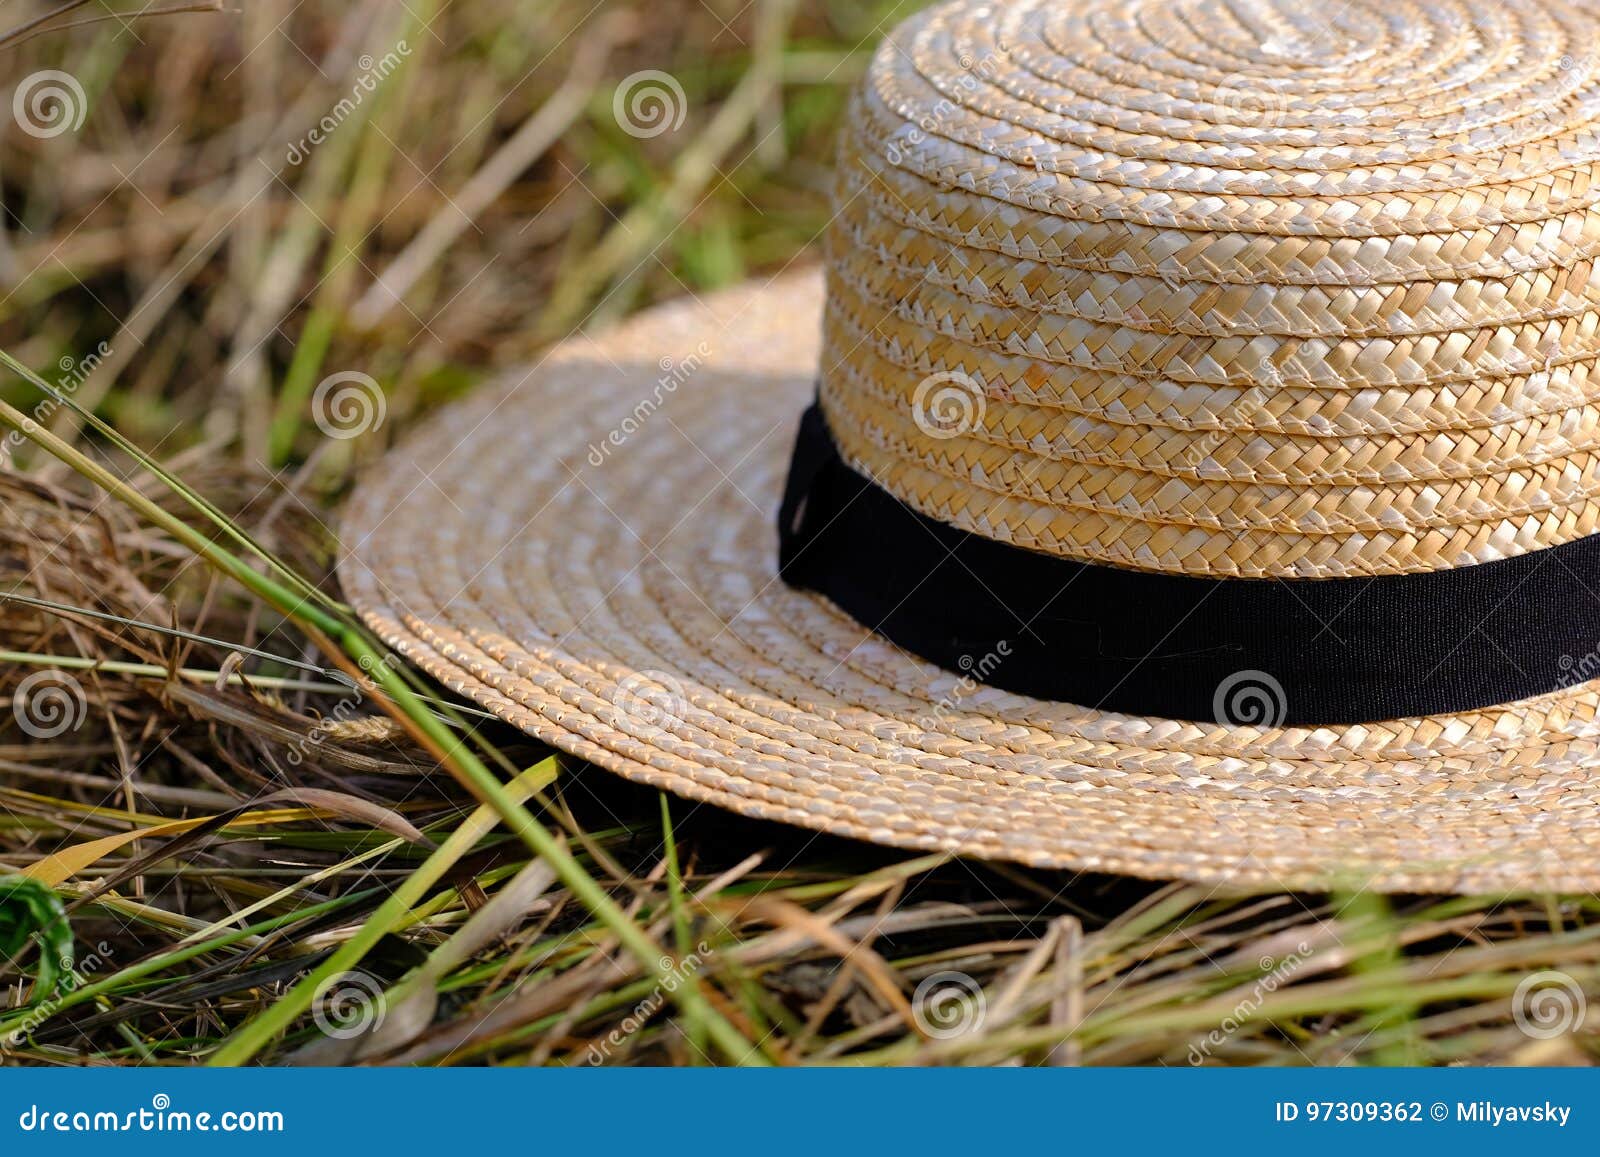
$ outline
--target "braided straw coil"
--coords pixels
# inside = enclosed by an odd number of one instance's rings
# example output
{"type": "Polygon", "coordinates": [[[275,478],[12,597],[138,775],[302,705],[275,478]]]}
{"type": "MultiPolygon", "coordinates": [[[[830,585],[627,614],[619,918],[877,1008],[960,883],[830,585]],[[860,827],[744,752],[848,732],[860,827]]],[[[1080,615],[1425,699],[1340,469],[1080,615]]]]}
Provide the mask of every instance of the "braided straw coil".
{"type": "Polygon", "coordinates": [[[749,815],[906,847],[1243,888],[1358,886],[1419,892],[1600,888],[1599,653],[1561,657],[1555,693],[1478,712],[1339,727],[1274,727],[1140,718],[1002,692],[971,671],[946,671],[910,656],[821,598],[778,580],[774,520],[798,417],[816,387],[840,450],[904,501],[945,522],[1043,552],[1147,570],[1253,577],[1381,575],[1484,563],[1593,534],[1600,516],[1600,303],[1589,270],[1600,241],[1589,50],[1600,42],[1585,9],[1547,4],[1153,0],[986,4],[957,0],[914,17],[879,50],[848,116],[823,268],[647,311],[614,332],[569,340],[409,437],[359,489],[346,511],[342,582],[372,628],[441,681],[544,740],[631,779],[749,815]]]}
{"type": "Polygon", "coordinates": [[[1596,532],[1596,406],[1588,378],[1600,350],[1600,286],[1591,278],[1595,203],[1596,22],[1584,8],[1559,4],[1353,4],[1330,15],[1311,4],[1022,0],[1011,4],[950,3],[914,17],[881,46],[848,118],[826,251],[828,296],[821,378],[824,411],[847,459],[924,514],[1050,554],[1150,570],[1255,577],[1341,577],[1426,571],[1504,558],[1596,532]]]}

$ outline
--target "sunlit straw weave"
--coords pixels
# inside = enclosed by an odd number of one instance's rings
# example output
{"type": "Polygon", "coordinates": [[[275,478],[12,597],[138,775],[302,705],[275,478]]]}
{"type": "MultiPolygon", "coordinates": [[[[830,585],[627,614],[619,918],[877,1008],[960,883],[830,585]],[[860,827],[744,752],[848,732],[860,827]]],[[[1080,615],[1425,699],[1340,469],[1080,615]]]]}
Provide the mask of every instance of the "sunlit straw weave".
{"type": "Polygon", "coordinates": [[[571,340],[411,437],[362,487],[346,512],[343,583],[373,628],[444,682],[537,736],[626,777],[746,814],[900,846],[1241,887],[1368,885],[1400,891],[1600,888],[1599,654],[1562,656],[1566,690],[1488,711],[1345,727],[1274,728],[1138,718],[1005,693],[912,658],[826,602],[777,580],[774,517],[796,423],[820,372],[829,424],[855,465],[934,517],[1042,551],[1150,570],[1250,576],[1372,575],[1483,563],[1595,533],[1599,509],[1596,250],[1594,21],[1564,4],[1148,0],[984,5],[958,0],[910,20],[879,51],[848,117],[823,279],[803,273],[649,311],[611,334],[571,340]]]}
{"type": "Polygon", "coordinates": [[[880,48],[843,138],[837,216],[828,235],[828,322],[822,374],[825,411],[851,462],[926,514],[1045,552],[1165,572],[1314,577],[1399,573],[1489,561],[1595,533],[1597,421],[1589,373],[1600,350],[1600,288],[1592,277],[1594,187],[1597,25],[1583,9],[1558,5],[1338,5],[1053,3],[944,6],[911,21],[880,48]]]}

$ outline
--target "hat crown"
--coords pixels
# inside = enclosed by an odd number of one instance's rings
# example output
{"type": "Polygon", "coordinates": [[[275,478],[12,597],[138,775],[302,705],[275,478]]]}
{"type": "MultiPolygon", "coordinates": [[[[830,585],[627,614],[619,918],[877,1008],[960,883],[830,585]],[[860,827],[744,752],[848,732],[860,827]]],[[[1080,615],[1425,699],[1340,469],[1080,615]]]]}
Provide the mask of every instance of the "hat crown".
{"type": "Polygon", "coordinates": [[[1122,0],[980,4],[959,0],[913,17],[880,49],[854,99],[842,140],[835,217],[829,229],[821,405],[849,462],[923,513],[968,530],[1051,554],[1148,570],[1255,577],[1326,577],[1436,570],[1507,557],[1593,534],[1600,519],[1594,367],[1600,340],[1591,256],[1600,243],[1593,170],[1600,151],[1592,120],[1600,98],[1595,21],[1581,8],[1539,3],[1351,4],[1122,0]]]}

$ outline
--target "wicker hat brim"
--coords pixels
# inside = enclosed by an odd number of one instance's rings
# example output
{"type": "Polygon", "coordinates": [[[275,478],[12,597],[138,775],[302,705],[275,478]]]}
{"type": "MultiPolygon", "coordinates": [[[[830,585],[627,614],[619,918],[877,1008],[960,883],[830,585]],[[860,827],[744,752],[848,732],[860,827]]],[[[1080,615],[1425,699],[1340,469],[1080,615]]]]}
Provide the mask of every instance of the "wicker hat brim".
{"type": "Polygon", "coordinates": [[[1337,728],[1250,728],[1132,717],[1001,692],[909,656],[819,598],[778,580],[774,520],[796,424],[813,391],[823,293],[820,277],[808,272],[650,311],[604,336],[567,341],[543,361],[454,406],[392,453],[359,489],[344,514],[343,586],[366,621],[397,650],[458,692],[550,744],[633,780],[739,813],[886,844],[1055,867],[1204,882],[1235,889],[1367,886],[1390,891],[1592,891],[1600,880],[1600,726],[1593,683],[1484,712],[1337,728]]]}

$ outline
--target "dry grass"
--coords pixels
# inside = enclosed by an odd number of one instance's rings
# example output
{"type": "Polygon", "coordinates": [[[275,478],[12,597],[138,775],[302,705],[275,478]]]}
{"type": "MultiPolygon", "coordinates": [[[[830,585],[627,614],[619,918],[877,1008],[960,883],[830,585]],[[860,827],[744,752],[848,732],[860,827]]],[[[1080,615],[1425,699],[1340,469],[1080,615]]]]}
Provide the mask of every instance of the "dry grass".
{"type": "MultiPolygon", "coordinates": [[[[255,1058],[270,1062],[1048,1064],[1589,1062],[1597,1048],[1583,1028],[1546,1038],[1515,1023],[1513,992],[1545,970],[1536,1014],[1597,985],[1600,945],[1592,897],[1497,901],[1210,895],[1192,889],[909,856],[694,809],[549,756],[516,732],[469,714],[475,742],[521,783],[583,869],[668,959],[653,975],[584,898],[481,810],[440,761],[354,687],[316,635],[200,562],[180,538],[24,446],[0,480],[0,691],[15,707],[0,714],[0,869],[54,877],[77,944],[76,975],[55,993],[33,982],[60,927],[48,891],[0,888],[0,945],[23,928],[0,972],[7,1062],[135,1064],[255,1058]],[[288,1008],[284,1032],[255,1018],[288,1008]],[[157,825],[207,816],[184,832],[157,825]]],[[[432,407],[580,324],[599,324],[651,300],[725,283],[790,262],[823,223],[830,129],[891,4],[675,1],[605,6],[529,0],[446,5],[269,1],[226,12],[105,21],[37,36],[2,50],[9,82],[58,69],[84,88],[84,126],[45,140],[7,123],[0,137],[0,344],[116,427],[330,596],[333,514],[354,472],[432,407]],[[686,121],[677,131],[641,140],[617,129],[610,100],[619,79],[643,68],[670,70],[686,92],[686,121]],[[309,417],[312,386],[349,369],[382,382],[388,417],[360,440],[329,439],[309,417]],[[351,92],[365,53],[379,61],[405,41],[404,63],[296,165],[286,150],[351,92]],[[392,305],[379,280],[405,284],[392,305]]],[[[145,495],[204,533],[213,529],[134,458],[9,374],[0,393],[112,472],[122,497],[145,495]]],[[[47,5],[6,13],[19,26],[47,5]]]]}

